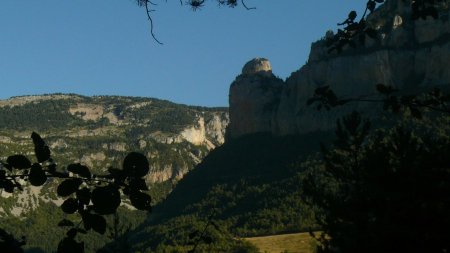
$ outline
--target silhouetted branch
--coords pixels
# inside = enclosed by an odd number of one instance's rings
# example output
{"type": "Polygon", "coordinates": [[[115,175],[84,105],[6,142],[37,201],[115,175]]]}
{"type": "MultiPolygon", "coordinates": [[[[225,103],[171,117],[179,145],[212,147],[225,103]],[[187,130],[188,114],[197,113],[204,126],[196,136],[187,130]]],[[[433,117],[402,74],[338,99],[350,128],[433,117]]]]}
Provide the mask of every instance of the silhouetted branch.
{"type": "MultiPolygon", "coordinates": [[[[114,181],[111,177],[105,176],[94,175],[94,177],[92,178],[85,178],[81,177],[69,176],[68,174],[62,173],[58,173],[56,174],[46,174],[47,179],[48,178],[67,179],[79,179],[85,182],[105,183],[110,183],[114,181]],[[106,180],[109,179],[111,180],[106,180]]],[[[22,179],[30,177],[29,176],[29,174],[20,174],[16,175],[8,175],[4,178],[14,180],[18,178],[22,179]]]]}
{"type": "Polygon", "coordinates": [[[256,7],[250,7],[250,8],[246,6],[248,5],[246,5],[244,0],[241,0],[241,2],[245,9],[246,8],[248,10],[256,9],[256,7]]]}
{"type": "MultiPolygon", "coordinates": [[[[150,30],[152,38],[159,44],[162,45],[164,44],[159,40],[157,38],[154,32],[154,23],[151,14],[154,10],[153,10],[148,6],[151,5],[157,5],[157,4],[149,0],[136,0],[137,4],[142,7],[145,7],[146,13],[147,18],[150,23],[150,30]]],[[[191,7],[192,10],[195,11],[203,7],[204,7],[206,0],[186,0],[185,4],[191,7]]],[[[237,6],[238,2],[238,0],[216,0],[219,5],[226,5],[233,8],[233,7],[237,6]]],[[[247,10],[252,10],[257,8],[254,7],[248,7],[245,2],[245,0],[240,1],[243,7],[247,10]]],[[[178,0],[180,1],[180,5],[184,6],[183,0],[178,0]]]]}
{"type": "Polygon", "coordinates": [[[146,0],[145,3],[145,5],[147,17],[150,23],[150,27],[151,35],[156,42],[161,45],[164,44],[160,42],[156,37],[153,30],[153,21],[151,16],[149,12],[154,11],[149,9],[148,4],[151,1],[146,0]]]}
{"type": "Polygon", "coordinates": [[[384,110],[390,110],[395,113],[398,113],[402,111],[409,110],[414,118],[421,118],[422,114],[421,110],[426,109],[436,112],[450,114],[450,95],[443,94],[437,87],[433,91],[426,93],[421,93],[413,95],[401,95],[393,94],[398,91],[392,87],[381,84],[377,84],[376,88],[379,93],[378,95],[368,95],[351,98],[339,98],[329,86],[320,87],[316,89],[312,98],[308,99],[306,103],[308,106],[318,102],[316,109],[320,110],[323,108],[329,110],[335,107],[342,106],[350,103],[357,102],[379,103],[383,105],[384,110]],[[372,96],[376,96],[377,98],[369,98],[372,96]],[[379,98],[381,94],[384,98],[379,98]]]}
{"type": "Polygon", "coordinates": [[[200,234],[200,235],[197,239],[192,250],[188,251],[188,253],[195,253],[195,252],[201,241],[205,238],[208,227],[212,224],[212,220],[216,212],[216,208],[215,210],[214,208],[211,214],[208,218],[208,220],[205,226],[200,234]]]}

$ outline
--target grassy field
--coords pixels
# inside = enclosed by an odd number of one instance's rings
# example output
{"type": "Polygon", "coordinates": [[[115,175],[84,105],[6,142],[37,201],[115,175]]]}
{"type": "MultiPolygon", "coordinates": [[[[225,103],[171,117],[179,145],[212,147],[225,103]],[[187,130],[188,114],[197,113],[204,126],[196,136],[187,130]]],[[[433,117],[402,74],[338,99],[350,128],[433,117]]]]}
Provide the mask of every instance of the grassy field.
{"type": "Polygon", "coordinates": [[[283,252],[296,253],[313,253],[314,238],[313,240],[308,233],[298,233],[294,234],[290,234],[269,236],[244,238],[259,248],[261,252],[266,253],[279,253],[283,252]]]}

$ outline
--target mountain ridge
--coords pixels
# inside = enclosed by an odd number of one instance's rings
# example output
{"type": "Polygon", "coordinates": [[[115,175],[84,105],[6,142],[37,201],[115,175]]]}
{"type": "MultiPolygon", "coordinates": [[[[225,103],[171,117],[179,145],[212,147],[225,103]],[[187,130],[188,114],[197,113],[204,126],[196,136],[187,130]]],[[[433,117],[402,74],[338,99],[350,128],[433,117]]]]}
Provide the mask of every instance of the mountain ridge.
{"type": "MultiPolygon", "coordinates": [[[[72,163],[82,163],[98,173],[102,173],[109,167],[121,167],[120,163],[128,152],[135,151],[145,154],[150,161],[151,169],[146,178],[147,183],[155,187],[154,198],[157,201],[164,197],[173,186],[180,179],[206,156],[211,150],[225,142],[225,129],[228,123],[228,113],[226,108],[212,108],[177,104],[169,101],[151,98],[123,96],[97,96],[93,97],[74,94],[48,94],[15,97],[0,101],[0,159],[5,160],[9,155],[20,154],[32,156],[33,148],[30,136],[32,132],[38,132],[46,141],[59,165],[66,166],[72,163]]],[[[37,196],[43,195],[44,202],[51,200],[51,189],[42,189],[43,192],[33,189],[36,194],[30,194],[30,202],[20,195],[12,197],[21,201],[0,212],[19,215],[35,208],[39,203],[37,196]]],[[[3,192],[2,196],[8,198],[12,196],[3,192]]]]}
{"type": "Polygon", "coordinates": [[[299,134],[322,130],[331,130],[337,119],[355,109],[364,112],[368,115],[375,115],[380,111],[367,104],[355,103],[337,108],[329,112],[325,110],[317,111],[315,107],[307,105],[308,99],[312,97],[317,87],[329,86],[338,96],[349,98],[377,93],[375,86],[379,84],[389,85],[401,90],[428,90],[436,86],[450,87],[450,77],[448,63],[450,56],[450,8],[448,3],[444,1],[438,5],[438,9],[440,18],[436,20],[430,17],[426,19],[412,20],[410,7],[407,1],[397,0],[388,0],[367,17],[367,23],[376,29],[378,35],[374,38],[365,35],[365,43],[354,48],[348,45],[343,48],[341,52],[334,51],[330,52],[327,43],[327,38],[331,38],[335,35],[331,30],[322,38],[312,44],[308,62],[293,73],[284,81],[272,74],[264,76],[257,72],[250,74],[243,70],[230,86],[230,130],[228,135],[233,138],[259,132],[267,132],[279,135],[299,134]]]}

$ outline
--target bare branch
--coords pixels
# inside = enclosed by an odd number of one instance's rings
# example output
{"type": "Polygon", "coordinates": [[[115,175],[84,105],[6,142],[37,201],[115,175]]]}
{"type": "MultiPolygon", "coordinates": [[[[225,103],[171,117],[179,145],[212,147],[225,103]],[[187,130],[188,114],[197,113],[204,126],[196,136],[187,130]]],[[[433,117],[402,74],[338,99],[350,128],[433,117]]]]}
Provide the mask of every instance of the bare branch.
{"type": "Polygon", "coordinates": [[[149,0],[145,0],[145,5],[148,21],[149,19],[150,24],[150,28],[151,34],[153,38],[158,44],[162,45],[164,44],[160,42],[156,37],[153,31],[153,21],[151,17],[150,12],[153,11],[149,9],[148,4],[150,2],[149,0]]]}
{"type": "Polygon", "coordinates": [[[248,10],[256,9],[256,7],[250,7],[250,8],[246,6],[248,5],[246,5],[244,0],[241,0],[241,2],[245,9],[246,8],[248,10]]]}

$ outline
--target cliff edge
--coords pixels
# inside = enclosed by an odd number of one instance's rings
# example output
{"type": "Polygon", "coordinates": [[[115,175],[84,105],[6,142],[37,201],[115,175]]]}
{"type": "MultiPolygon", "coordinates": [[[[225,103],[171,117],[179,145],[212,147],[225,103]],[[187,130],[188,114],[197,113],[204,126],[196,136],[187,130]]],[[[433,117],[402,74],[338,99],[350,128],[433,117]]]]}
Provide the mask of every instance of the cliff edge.
{"type": "MultiPolygon", "coordinates": [[[[278,135],[298,134],[333,129],[337,118],[355,109],[365,112],[370,116],[374,111],[373,105],[357,103],[328,111],[318,111],[313,107],[308,107],[305,102],[311,98],[316,88],[328,85],[340,96],[353,97],[376,93],[375,85],[380,83],[393,86],[403,90],[425,89],[437,86],[450,86],[450,24],[449,20],[450,10],[447,2],[443,2],[439,7],[439,19],[430,18],[413,21],[411,17],[410,8],[407,1],[397,0],[388,0],[368,17],[367,21],[377,30],[377,39],[366,37],[366,43],[355,48],[346,47],[341,53],[333,52],[329,54],[324,38],[312,44],[308,62],[284,81],[274,76],[271,71],[243,71],[230,86],[230,123],[227,134],[232,138],[251,133],[268,132],[278,135]]],[[[246,64],[247,68],[261,60],[257,58],[246,64]]],[[[332,32],[328,31],[326,36],[331,36],[332,32]]]]}

